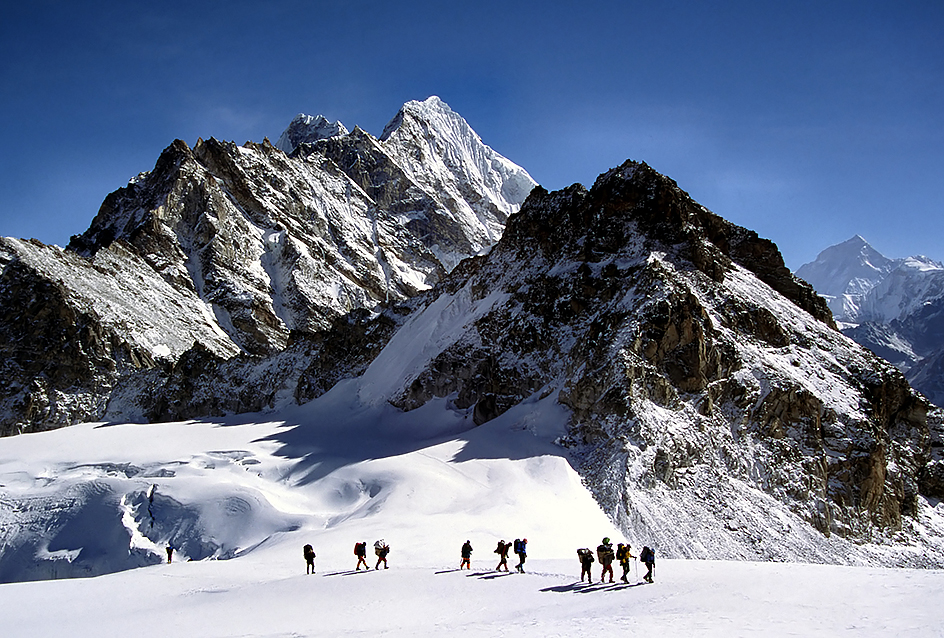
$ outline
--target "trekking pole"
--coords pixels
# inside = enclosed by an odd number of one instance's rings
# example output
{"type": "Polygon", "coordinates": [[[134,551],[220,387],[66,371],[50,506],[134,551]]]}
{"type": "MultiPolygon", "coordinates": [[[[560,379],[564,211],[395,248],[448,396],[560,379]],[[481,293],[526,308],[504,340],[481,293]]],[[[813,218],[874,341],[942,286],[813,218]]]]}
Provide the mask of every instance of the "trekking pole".
{"type": "Polygon", "coordinates": [[[635,573],[637,581],[638,583],[638,561],[635,557],[634,559],[634,563],[635,573]]]}

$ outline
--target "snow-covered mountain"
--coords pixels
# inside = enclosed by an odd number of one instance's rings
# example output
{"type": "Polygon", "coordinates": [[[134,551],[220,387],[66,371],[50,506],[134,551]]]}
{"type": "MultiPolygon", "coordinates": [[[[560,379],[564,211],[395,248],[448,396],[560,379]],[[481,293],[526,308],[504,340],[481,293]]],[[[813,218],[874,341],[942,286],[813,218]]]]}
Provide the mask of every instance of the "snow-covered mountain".
{"type": "Polygon", "coordinates": [[[944,567],[944,415],[911,388],[898,370],[838,332],[826,302],[787,269],[775,245],[697,205],[672,179],[632,160],[601,175],[590,190],[578,185],[552,193],[535,186],[516,213],[527,175],[493,152],[444,103],[434,98],[405,106],[379,139],[361,130],[302,143],[288,155],[269,144],[173,143],[150,172],[108,197],[88,231],[62,249],[9,239],[3,242],[2,308],[5,432],[43,430],[79,419],[107,422],[0,440],[0,569],[27,578],[96,574],[155,562],[167,541],[194,559],[237,557],[307,532],[338,551],[355,535],[402,536],[405,559],[473,530],[484,538],[533,534],[556,556],[564,558],[596,531],[658,548],[665,557],[778,560],[944,567]]]}
{"type": "Polygon", "coordinates": [[[357,128],[347,135],[342,124],[326,125],[324,118],[297,117],[281,137],[303,145],[289,156],[267,143],[241,146],[211,139],[190,147],[179,139],[165,150],[154,168],[107,197],[87,232],[73,238],[67,250],[11,239],[0,240],[5,335],[3,365],[7,382],[0,396],[0,433],[40,429],[100,418],[145,419],[264,409],[292,396],[295,384],[284,385],[285,375],[300,374],[289,356],[247,392],[238,386],[248,380],[228,377],[225,403],[175,406],[176,396],[140,407],[135,397],[155,395],[169,376],[184,383],[194,369],[223,364],[238,353],[250,358],[278,355],[292,344],[382,306],[405,300],[434,284],[462,258],[478,253],[497,239],[507,215],[516,210],[534,184],[526,172],[488,148],[458,115],[436,97],[421,103],[409,103],[385,129],[386,143],[357,128]],[[424,148],[424,163],[404,167],[399,164],[407,145],[424,148]],[[457,157],[482,160],[464,172],[456,168],[457,157]]]}
{"type": "Polygon", "coordinates": [[[313,116],[305,114],[298,114],[281,135],[274,146],[287,154],[291,154],[297,147],[304,143],[312,143],[318,140],[347,135],[349,132],[340,121],[330,121],[322,115],[313,116]]]}
{"type": "Polygon", "coordinates": [[[944,357],[944,265],[921,255],[900,259],[889,259],[881,255],[859,235],[845,242],[822,251],[815,261],[800,267],[796,274],[807,281],[828,300],[831,310],[844,333],[905,371],[910,382],[938,405],[944,404],[944,376],[934,373],[941,365],[934,363],[944,357]]]}
{"type": "Polygon", "coordinates": [[[818,293],[826,299],[835,318],[840,321],[856,323],[863,297],[901,263],[901,260],[894,260],[886,258],[877,251],[861,236],[857,235],[848,240],[823,250],[814,261],[803,265],[796,271],[796,275],[810,283],[818,293]]]}

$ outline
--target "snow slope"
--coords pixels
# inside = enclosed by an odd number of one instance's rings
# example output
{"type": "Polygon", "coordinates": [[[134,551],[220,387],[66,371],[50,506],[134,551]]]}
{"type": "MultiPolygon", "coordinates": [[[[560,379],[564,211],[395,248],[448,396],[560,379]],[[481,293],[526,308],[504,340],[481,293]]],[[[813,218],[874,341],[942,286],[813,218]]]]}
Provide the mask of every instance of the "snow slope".
{"type": "MultiPolygon", "coordinates": [[[[64,494],[76,486],[96,484],[108,495],[138,554],[154,556],[148,567],[88,578],[0,584],[5,637],[53,636],[67,630],[74,637],[133,634],[140,637],[217,636],[513,635],[522,637],[658,634],[662,636],[882,636],[893,630],[911,636],[941,636],[944,571],[770,563],[658,560],[654,586],[641,583],[641,566],[634,564],[627,584],[579,583],[575,547],[596,544],[604,533],[620,540],[567,464],[548,443],[556,428],[555,407],[539,405],[543,418],[525,423],[510,415],[470,431],[462,416],[428,406],[407,414],[358,402],[353,384],[344,384],[310,409],[282,415],[284,420],[261,423],[212,422],[153,425],[85,425],[0,440],[1,527],[5,548],[25,508],[11,510],[10,503],[64,494]],[[183,512],[196,512],[191,527],[166,527],[180,549],[173,564],[158,564],[168,537],[154,533],[128,503],[153,489],[155,527],[183,512]],[[530,538],[525,575],[495,573],[494,543],[518,536],[530,538]],[[384,537],[392,546],[388,570],[354,572],[353,542],[384,537]],[[457,572],[460,545],[468,538],[473,543],[472,571],[457,572]],[[305,575],[301,546],[311,542],[317,551],[316,575],[305,575]],[[195,529],[203,539],[219,543],[218,553],[198,557],[195,529]],[[379,437],[365,437],[366,427],[380,427],[379,437]]],[[[70,505],[67,498],[45,528],[57,542],[45,553],[47,563],[80,563],[103,524],[107,507],[71,526],[57,527],[70,505]]],[[[13,566],[4,561],[0,575],[7,576],[13,566]]]]}
{"type": "Polygon", "coordinates": [[[552,441],[563,432],[564,414],[552,401],[535,402],[475,430],[469,417],[438,400],[406,414],[385,403],[365,404],[358,399],[359,383],[349,380],[309,405],[282,413],[279,419],[264,423],[204,422],[146,425],[80,425],[58,431],[0,439],[0,581],[94,575],[158,562],[167,543],[173,543],[183,559],[232,558],[289,534],[294,544],[312,537],[320,547],[346,557],[356,537],[388,538],[397,560],[415,563],[430,555],[451,555],[453,545],[469,537],[483,546],[514,535],[539,538],[543,552],[566,557],[575,546],[618,534],[552,441]]]}

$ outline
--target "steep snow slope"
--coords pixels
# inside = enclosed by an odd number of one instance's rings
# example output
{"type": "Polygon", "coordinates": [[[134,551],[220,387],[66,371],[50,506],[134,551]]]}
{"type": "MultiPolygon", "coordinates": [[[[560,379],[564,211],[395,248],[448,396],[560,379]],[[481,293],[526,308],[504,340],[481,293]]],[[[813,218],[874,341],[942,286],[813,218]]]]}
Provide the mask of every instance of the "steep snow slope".
{"type": "MultiPolygon", "coordinates": [[[[471,250],[474,254],[490,246],[499,239],[508,216],[517,210],[536,183],[527,172],[486,146],[463,118],[435,95],[422,102],[414,101],[406,103],[397,115],[385,128],[380,138],[384,148],[404,169],[411,180],[428,192],[435,193],[452,215],[454,223],[462,228],[470,238],[471,250]],[[469,189],[478,195],[470,196],[469,189]]],[[[466,255],[450,253],[447,249],[437,252],[450,269],[466,255]]]]}

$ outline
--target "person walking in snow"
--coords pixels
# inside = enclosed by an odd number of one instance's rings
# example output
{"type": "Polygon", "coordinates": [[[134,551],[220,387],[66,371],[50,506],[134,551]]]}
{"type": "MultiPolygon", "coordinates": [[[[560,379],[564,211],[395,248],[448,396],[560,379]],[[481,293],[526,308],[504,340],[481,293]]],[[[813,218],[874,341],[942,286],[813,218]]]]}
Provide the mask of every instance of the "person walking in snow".
{"type": "Polygon", "coordinates": [[[589,548],[582,548],[577,550],[578,556],[581,566],[581,575],[580,579],[582,583],[585,574],[586,575],[588,584],[592,582],[591,567],[594,561],[593,554],[589,548]]]}
{"type": "Polygon", "coordinates": [[[614,577],[612,565],[615,555],[609,537],[605,537],[597,549],[597,555],[602,567],[601,582],[605,582],[608,573],[610,578],[609,583],[614,583],[614,577]]]}
{"type": "Polygon", "coordinates": [[[640,560],[647,566],[648,570],[644,577],[644,580],[649,583],[653,583],[653,574],[655,559],[654,550],[645,545],[640,554],[640,560]]]}
{"type": "Polygon", "coordinates": [[[356,571],[359,571],[362,563],[365,569],[369,570],[369,566],[366,562],[366,542],[356,542],[354,548],[354,553],[358,560],[356,568],[356,571]]]}
{"type": "Polygon", "coordinates": [[[630,569],[630,559],[635,559],[630,552],[630,545],[628,544],[619,543],[616,552],[616,558],[623,570],[621,581],[628,584],[628,577],[630,569]]]}
{"type": "Polygon", "coordinates": [[[306,574],[314,574],[315,572],[314,560],[316,556],[312,546],[310,544],[306,544],[303,548],[303,555],[306,561],[306,574]]]}
{"type": "Polygon", "coordinates": [[[382,539],[375,542],[375,553],[378,559],[374,569],[379,569],[381,562],[384,566],[384,570],[388,568],[387,562],[386,558],[390,550],[389,545],[382,539]]]}
{"type": "Polygon", "coordinates": [[[172,561],[172,560],[174,549],[173,544],[169,543],[166,548],[167,562],[169,565],[172,561]]]}
{"type": "Polygon", "coordinates": [[[526,560],[527,552],[526,546],[528,541],[526,539],[516,539],[514,542],[514,552],[519,557],[519,562],[516,566],[516,570],[520,573],[524,573],[524,564],[526,560]]]}
{"type": "Polygon", "coordinates": [[[461,547],[461,554],[460,571],[464,567],[471,569],[471,565],[470,560],[473,549],[468,539],[461,547]]]}
{"type": "Polygon", "coordinates": [[[501,571],[504,565],[504,571],[508,572],[509,570],[507,562],[509,549],[511,548],[511,543],[506,543],[502,538],[499,542],[495,551],[500,557],[500,561],[496,568],[496,571],[501,571]]]}

